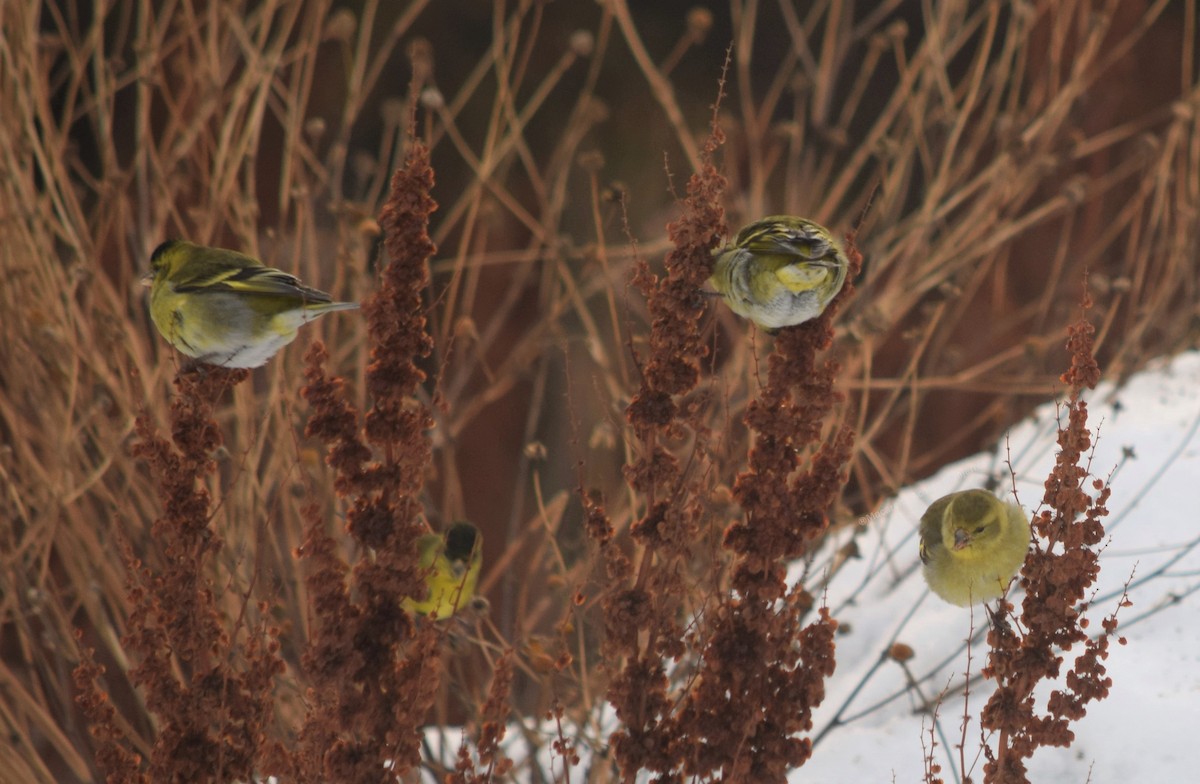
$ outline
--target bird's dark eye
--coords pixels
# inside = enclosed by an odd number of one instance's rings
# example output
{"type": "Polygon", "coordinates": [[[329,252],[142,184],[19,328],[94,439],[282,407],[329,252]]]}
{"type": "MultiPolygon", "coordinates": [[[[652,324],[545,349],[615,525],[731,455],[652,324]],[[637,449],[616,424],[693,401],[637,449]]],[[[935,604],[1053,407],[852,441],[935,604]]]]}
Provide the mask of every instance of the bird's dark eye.
{"type": "Polygon", "coordinates": [[[974,532],[976,534],[980,534],[984,532],[986,528],[985,524],[981,526],[977,527],[974,532]]]}

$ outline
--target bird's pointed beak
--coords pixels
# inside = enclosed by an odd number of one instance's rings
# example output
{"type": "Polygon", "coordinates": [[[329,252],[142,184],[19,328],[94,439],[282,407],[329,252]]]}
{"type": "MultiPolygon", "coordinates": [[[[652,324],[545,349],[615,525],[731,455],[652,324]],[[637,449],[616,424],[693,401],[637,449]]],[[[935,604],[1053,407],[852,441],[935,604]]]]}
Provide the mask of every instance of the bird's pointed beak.
{"type": "Polygon", "coordinates": [[[143,286],[148,288],[151,287],[154,279],[154,272],[150,271],[141,277],[140,281],[143,286]]]}
{"type": "Polygon", "coordinates": [[[964,549],[970,542],[969,534],[963,528],[956,528],[954,534],[954,542],[953,549],[957,551],[964,549]]]}

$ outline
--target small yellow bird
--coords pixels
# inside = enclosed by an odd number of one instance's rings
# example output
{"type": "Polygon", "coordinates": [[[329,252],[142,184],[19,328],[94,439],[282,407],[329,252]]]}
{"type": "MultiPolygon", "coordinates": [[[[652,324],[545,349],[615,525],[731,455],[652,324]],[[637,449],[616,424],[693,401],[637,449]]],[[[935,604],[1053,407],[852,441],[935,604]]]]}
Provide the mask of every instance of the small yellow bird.
{"type": "Polygon", "coordinates": [[[409,598],[404,600],[403,605],[407,610],[425,615],[433,614],[439,619],[446,619],[473,601],[482,561],[482,536],[477,527],[467,521],[457,521],[442,534],[432,533],[421,536],[417,543],[420,569],[426,570],[427,597],[419,601],[409,598]]]}
{"type": "Polygon", "coordinates": [[[328,293],[304,286],[294,275],[262,265],[258,260],[231,250],[207,247],[180,240],[169,240],[156,247],[150,259],[151,271],[141,281],[150,288],[150,314],[157,329],[170,344],[188,356],[205,363],[230,368],[254,368],[262,365],[295,338],[299,327],[328,312],[358,308],[358,303],[334,302],[328,293]]]}
{"type": "Polygon", "coordinates": [[[1002,595],[1023,563],[1030,544],[1030,527],[1027,517],[1019,505],[1002,501],[988,491],[977,489],[952,493],[935,501],[922,516],[920,524],[920,553],[925,578],[932,591],[949,603],[964,607],[983,602],[1002,595]]]}
{"type": "Polygon", "coordinates": [[[716,258],[710,283],[734,312],[769,330],[799,324],[819,316],[844,285],[849,264],[846,254],[828,230],[813,221],[793,216],[779,215],[764,218],[741,229],[728,247],[713,251],[716,258]]]}

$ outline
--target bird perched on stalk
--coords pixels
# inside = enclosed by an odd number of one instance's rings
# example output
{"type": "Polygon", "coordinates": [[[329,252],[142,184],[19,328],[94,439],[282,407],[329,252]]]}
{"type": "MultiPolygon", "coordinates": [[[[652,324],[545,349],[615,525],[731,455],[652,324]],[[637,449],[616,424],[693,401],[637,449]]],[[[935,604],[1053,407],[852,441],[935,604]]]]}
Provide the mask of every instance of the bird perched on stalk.
{"type": "Polygon", "coordinates": [[[358,308],[358,303],[334,302],[329,294],[303,285],[294,275],[266,266],[252,257],[231,250],[201,246],[182,240],[167,240],[154,250],[150,260],[151,270],[141,281],[150,288],[150,313],[157,330],[176,349],[200,362],[228,368],[254,368],[262,365],[295,338],[299,327],[327,313],[358,308]]]}
{"type": "Polygon", "coordinates": [[[466,521],[456,521],[443,534],[431,533],[421,536],[417,542],[419,567],[426,572],[427,597],[421,600],[405,599],[402,605],[409,611],[424,615],[435,615],[439,620],[448,618],[473,601],[482,562],[482,536],[477,527],[466,521]]]}
{"type": "Polygon", "coordinates": [[[1030,527],[1027,517],[1019,505],[1002,501],[988,491],[977,489],[952,493],[936,500],[923,515],[920,522],[920,556],[926,581],[935,594],[950,603],[964,607],[984,602],[1002,595],[1023,563],[1030,544],[1030,527]]]}
{"type": "Polygon", "coordinates": [[[845,252],[827,229],[812,221],[794,216],[778,215],[764,218],[740,229],[729,246],[714,251],[715,261],[710,283],[734,312],[770,331],[799,324],[819,316],[844,285],[849,264],[845,252]]]}

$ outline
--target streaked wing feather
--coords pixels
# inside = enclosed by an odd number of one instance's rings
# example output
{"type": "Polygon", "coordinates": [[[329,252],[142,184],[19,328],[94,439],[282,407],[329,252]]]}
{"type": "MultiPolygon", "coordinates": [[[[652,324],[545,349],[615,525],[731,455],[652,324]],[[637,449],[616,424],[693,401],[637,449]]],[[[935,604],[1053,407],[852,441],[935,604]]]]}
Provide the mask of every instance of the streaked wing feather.
{"type": "Polygon", "coordinates": [[[225,270],[222,274],[209,276],[207,280],[188,286],[175,285],[176,292],[202,292],[229,291],[252,294],[271,295],[317,303],[331,302],[332,298],[326,293],[302,285],[296,277],[280,270],[262,266],[225,270]]]}
{"type": "Polygon", "coordinates": [[[781,229],[777,227],[768,231],[762,230],[748,234],[738,243],[756,253],[767,254],[773,253],[795,255],[810,259],[818,259],[830,254],[831,246],[820,236],[803,230],[781,229]]]}

